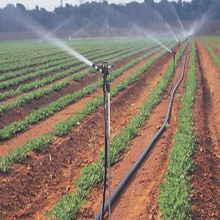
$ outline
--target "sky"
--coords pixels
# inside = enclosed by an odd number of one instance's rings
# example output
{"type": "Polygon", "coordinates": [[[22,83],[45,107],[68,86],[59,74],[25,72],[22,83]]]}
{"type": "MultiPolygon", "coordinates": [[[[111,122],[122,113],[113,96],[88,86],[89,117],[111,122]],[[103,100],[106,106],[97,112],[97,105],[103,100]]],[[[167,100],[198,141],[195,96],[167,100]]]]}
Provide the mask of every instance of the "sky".
{"type": "MultiPolygon", "coordinates": [[[[10,3],[15,5],[16,3],[20,3],[24,5],[27,9],[33,9],[37,5],[40,7],[42,7],[50,11],[51,11],[56,7],[60,6],[60,4],[61,0],[0,0],[0,8],[2,8],[6,6],[6,5],[10,3]]],[[[68,3],[72,5],[78,4],[81,2],[79,1],[84,2],[91,1],[93,0],[63,0],[63,4],[64,6],[67,2],[68,3]]],[[[135,0],[109,0],[108,0],[109,4],[112,3],[127,3],[135,0]]],[[[142,2],[145,0],[136,0],[138,2],[142,2]]],[[[159,2],[161,0],[155,0],[155,2],[159,2]]],[[[186,1],[191,1],[189,0],[183,0],[186,1]]],[[[173,0],[176,1],[178,0],[173,0]]]]}

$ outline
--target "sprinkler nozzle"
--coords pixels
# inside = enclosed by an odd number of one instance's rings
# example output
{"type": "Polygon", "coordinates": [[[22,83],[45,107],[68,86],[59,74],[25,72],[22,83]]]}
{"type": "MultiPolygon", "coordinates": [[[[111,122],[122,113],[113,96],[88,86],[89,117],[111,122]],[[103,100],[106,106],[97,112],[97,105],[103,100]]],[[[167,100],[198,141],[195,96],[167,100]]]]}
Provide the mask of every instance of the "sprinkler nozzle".
{"type": "Polygon", "coordinates": [[[174,55],[175,56],[176,55],[176,51],[172,51],[172,52],[174,55]]]}
{"type": "Polygon", "coordinates": [[[108,65],[108,62],[106,61],[102,61],[102,63],[100,64],[92,64],[92,67],[96,69],[96,70],[102,72],[103,74],[106,70],[108,73],[108,69],[109,69],[113,67],[113,65],[108,65]]]}

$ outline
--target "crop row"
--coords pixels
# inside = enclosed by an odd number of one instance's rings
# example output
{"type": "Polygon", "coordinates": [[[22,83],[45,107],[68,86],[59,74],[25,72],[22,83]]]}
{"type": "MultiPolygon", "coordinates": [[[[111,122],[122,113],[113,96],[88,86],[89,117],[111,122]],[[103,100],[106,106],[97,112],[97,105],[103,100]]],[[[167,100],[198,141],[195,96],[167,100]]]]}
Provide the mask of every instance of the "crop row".
{"type": "MultiPolygon", "coordinates": [[[[0,79],[2,80],[0,81],[5,80],[11,78],[16,78],[14,77],[22,76],[28,73],[32,72],[32,74],[39,70],[46,71],[45,75],[47,73],[46,69],[53,67],[52,71],[57,71],[61,68],[62,69],[68,68],[66,67],[76,64],[80,64],[81,62],[73,57],[70,56],[66,54],[63,54],[61,58],[58,56],[55,57],[53,62],[48,62],[45,64],[38,66],[33,73],[33,69],[26,68],[21,70],[21,71],[12,72],[2,75],[0,79]],[[54,67],[57,66],[59,67],[54,67]]],[[[92,59],[96,54],[97,58],[101,50],[101,53],[107,53],[113,49],[118,48],[122,48],[133,47],[137,45],[122,46],[122,45],[119,47],[110,46],[105,49],[106,50],[101,49],[97,51],[97,49],[89,50],[88,49],[81,53],[90,59],[92,59]]],[[[144,45],[139,43],[137,46],[144,45]]]]}
{"type": "MultiPolygon", "coordinates": [[[[58,51],[57,55],[58,55],[57,59],[54,55],[53,55],[45,57],[46,56],[41,57],[38,59],[33,59],[35,60],[29,59],[27,61],[27,59],[22,62],[20,62],[14,65],[10,64],[9,63],[6,67],[2,66],[1,65],[0,72],[6,72],[21,69],[26,68],[29,72],[34,66],[38,65],[42,65],[48,63],[49,61],[51,62],[57,60],[59,60],[59,56],[67,57],[68,57],[68,54],[66,53],[61,52],[63,51],[58,51]]],[[[85,50],[86,51],[91,51],[90,47],[88,48],[84,46],[78,50],[79,52],[83,54],[85,50]]],[[[100,47],[97,49],[96,47],[91,50],[97,51],[102,49],[100,47]]],[[[104,49],[110,48],[108,47],[112,45],[110,45],[107,44],[103,49],[104,49]],[[107,45],[107,48],[106,47],[107,45]]],[[[116,44],[118,45],[114,45],[117,47],[122,45],[121,43],[116,44]]],[[[127,44],[127,42],[123,44],[125,47],[127,44]]]]}
{"type": "MultiPolygon", "coordinates": [[[[26,158],[28,152],[38,149],[42,149],[46,147],[53,141],[55,136],[63,136],[67,134],[78,122],[82,121],[85,116],[95,111],[102,103],[102,96],[98,96],[95,100],[88,102],[85,107],[84,107],[79,111],[67,120],[58,124],[51,132],[40,137],[32,140],[27,140],[26,144],[18,146],[15,150],[11,150],[7,156],[1,158],[1,171],[6,172],[11,165],[15,162],[20,162],[26,158]]],[[[142,56],[130,62],[117,70],[113,72],[109,75],[109,80],[111,81],[115,78],[119,76],[121,73],[135,65],[142,60],[153,53],[153,50],[150,54],[142,56]]],[[[111,90],[111,95],[115,94],[120,90],[125,89],[128,84],[134,82],[138,76],[133,75],[122,82],[111,90]]],[[[163,54],[159,55],[151,60],[143,67],[140,69],[146,69],[151,64],[163,56],[164,52],[163,54]]],[[[91,90],[88,90],[87,93],[91,93],[91,91],[95,88],[91,86],[91,90]]],[[[97,84],[102,86],[102,82],[98,80],[97,84]]],[[[86,91],[85,89],[82,90],[86,91]]]]}
{"type": "MultiPolygon", "coordinates": [[[[45,85],[49,84],[53,82],[61,79],[73,74],[87,67],[87,65],[85,64],[75,67],[71,67],[70,69],[63,71],[60,72],[54,75],[48,77],[44,77],[43,79],[27,83],[20,86],[17,89],[13,90],[9,90],[0,94],[0,100],[4,100],[7,98],[13,97],[13,96],[39,88],[45,85]]],[[[131,56],[131,55],[139,52],[145,49],[142,48],[144,47],[140,48],[131,48],[122,50],[116,49],[114,52],[116,53],[109,53],[112,54],[105,57],[103,58],[108,59],[113,59],[111,58],[116,57],[119,59],[118,60],[114,59],[113,62],[115,62],[121,59],[121,58],[125,57],[124,54],[131,56]]],[[[99,62],[100,61],[100,57],[93,61],[95,62],[99,62]]],[[[107,54],[105,53],[101,55],[104,56],[107,54]]]]}
{"type": "MultiPolygon", "coordinates": [[[[13,81],[17,81],[22,82],[21,78],[22,79],[25,79],[32,76],[31,80],[32,79],[39,76],[46,75],[55,71],[57,71],[68,68],[70,66],[76,65],[77,64],[81,64],[81,62],[75,58],[70,56],[67,54],[60,54],[62,55],[57,55],[52,58],[54,59],[49,62],[49,60],[43,64],[37,67],[37,69],[27,68],[24,69],[20,71],[13,72],[7,73],[3,75],[0,76],[1,81],[5,82],[1,82],[0,87],[1,89],[9,87],[15,85],[9,79],[13,78],[13,81]],[[9,80],[7,81],[3,81],[5,80],[9,80]]],[[[95,51],[87,50],[85,51],[85,56],[91,57],[97,56],[97,58],[100,53],[104,53],[100,50],[98,52],[96,49],[95,51]]],[[[108,48],[107,52],[113,49],[113,46],[112,48],[108,48]]],[[[16,85],[19,84],[18,82],[16,85]]]]}
{"type": "Polygon", "coordinates": [[[211,47],[206,44],[208,43],[205,43],[202,39],[201,41],[202,43],[209,53],[214,61],[219,68],[220,66],[220,59],[215,53],[211,47]]]}
{"type": "MultiPolygon", "coordinates": [[[[62,59],[64,59],[65,57],[66,62],[75,60],[75,58],[70,57],[68,54],[61,51],[59,52],[61,53],[56,53],[56,55],[51,56],[47,57],[49,58],[44,58],[45,62],[41,63],[42,64],[38,63],[38,65],[36,69],[32,67],[27,67],[24,69],[8,72],[2,75],[0,79],[2,80],[0,81],[5,80],[10,78],[14,78],[14,77],[23,75],[37,70],[44,70],[47,68],[49,68],[62,63],[62,59]],[[48,62],[46,62],[46,59],[48,60],[48,62]],[[49,63],[49,59],[51,61],[49,63]],[[52,56],[52,61],[51,59],[52,56]]],[[[97,52],[102,50],[103,51],[108,50],[111,48],[115,48],[111,45],[105,45],[105,47],[94,48],[86,47],[80,48],[78,51],[84,55],[87,56],[90,54],[95,53],[97,54],[97,52]]],[[[122,44],[118,44],[117,48],[118,47],[122,47],[122,44]]],[[[127,47],[127,43],[124,43],[124,46],[127,47]]],[[[35,66],[37,63],[35,59],[35,61],[35,66]]],[[[24,63],[26,62],[25,60],[24,63]]],[[[27,58],[26,59],[27,61],[27,58]]]]}
{"type": "MultiPolygon", "coordinates": [[[[46,216],[51,218],[55,220],[59,219],[66,220],[75,218],[77,213],[80,209],[90,191],[91,187],[98,183],[102,180],[103,176],[103,167],[104,155],[105,154],[101,153],[97,162],[94,162],[87,166],[83,168],[81,174],[81,178],[75,182],[76,188],[76,192],[71,193],[64,196],[58,202],[51,211],[46,213],[46,216]]],[[[171,63],[167,71],[161,80],[157,85],[155,89],[149,94],[149,98],[143,103],[137,115],[131,118],[129,125],[122,129],[119,135],[113,138],[111,145],[111,164],[114,164],[127,147],[130,140],[136,136],[139,130],[145,123],[147,118],[149,117],[153,107],[157,105],[161,100],[163,91],[166,91],[170,80],[173,73],[173,63],[171,63]]],[[[152,63],[145,66],[136,71],[133,76],[126,80],[129,82],[131,80],[132,82],[146,71],[145,68],[155,62],[156,58],[152,63]]],[[[177,62],[178,62],[186,48],[185,46],[181,50],[181,55],[178,55],[177,62]]]]}
{"type": "Polygon", "coordinates": [[[218,36],[214,36],[216,37],[212,37],[213,40],[219,43],[220,43],[220,37],[218,36]]]}
{"type": "Polygon", "coordinates": [[[2,53],[0,49],[0,54],[2,58],[0,62],[2,64],[4,64],[6,62],[10,62],[13,60],[18,61],[26,59],[27,58],[23,56],[26,55],[27,55],[31,57],[33,56],[33,57],[44,54],[44,53],[54,51],[58,51],[58,48],[50,47],[52,46],[45,45],[45,47],[36,47],[36,44],[34,48],[33,45],[35,44],[33,44],[30,46],[25,46],[24,49],[21,45],[21,43],[17,44],[20,47],[18,48],[10,48],[9,44],[7,44],[1,45],[2,53]],[[10,53],[10,57],[9,55],[10,53]],[[3,46],[5,47],[2,47],[3,46]]]}
{"type": "Polygon", "coordinates": [[[19,70],[19,69],[28,68],[28,70],[33,70],[33,69],[36,65],[40,65],[48,63],[47,62],[56,60],[55,54],[62,58],[62,56],[65,57],[67,56],[67,54],[62,52],[63,51],[58,51],[58,52],[51,54],[46,55],[48,56],[40,56],[39,58],[33,59],[27,58],[22,61],[16,63],[12,65],[11,63],[5,64],[6,65],[1,65],[0,70],[1,73],[8,73],[9,71],[11,72],[19,70]]]}
{"type": "MultiPolygon", "coordinates": [[[[105,45],[105,47],[93,48],[90,49],[90,47],[83,49],[82,48],[78,51],[87,57],[90,53],[92,55],[95,55],[91,53],[95,53],[98,54],[97,52],[101,50],[102,51],[107,51],[111,49],[112,48],[116,48],[120,47],[122,48],[127,47],[131,47],[141,45],[148,45],[148,43],[139,41],[139,42],[134,43],[132,44],[128,44],[127,42],[114,45],[105,45]],[[84,54],[87,53],[89,53],[88,54],[84,54]]],[[[33,68],[27,68],[14,72],[8,72],[0,77],[1,81],[4,80],[18,76],[20,76],[28,73],[33,72],[33,68]]],[[[62,64],[64,60],[60,60],[59,55],[56,55],[57,58],[55,60],[55,57],[53,62],[49,62],[45,64],[43,64],[39,66],[34,70],[44,70],[47,68],[54,67],[55,65],[62,64]]],[[[71,61],[75,60],[67,54],[63,55],[62,53],[62,56],[66,56],[66,62],[71,61]]]]}
{"type": "MultiPolygon", "coordinates": [[[[81,98],[85,95],[89,94],[94,91],[98,88],[102,86],[102,81],[101,79],[99,80],[86,86],[82,89],[72,94],[68,94],[61,97],[48,105],[44,106],[39,109],[34,111],[30,114],[23,119],[25,120],[20,120],[12,123],[2,129],[0,129],[0,140],[11,139],[12,135],[17,133],[23,131],[27,130],[29,127],[29,125],[37,123],[37,122],[47,118],[57,112],[65,108],[69,105],[76,101],[77,99],[81,98]]],[[[111,77],[115,77],[120,75],[126,68],[126,67],[130,65],[127,65],[120,68],[118,69],[120,70],[113,72],[116,74],[111,74],[111,77]]],[[[143,56],[139,59],[136,60],[142,60],[142,59],[147,57],[156,52],[154,51],[159,49],[155,49],[155,50],[148,54],[143,56]]],[[[131,62],[131,64],[135,63],[136,62],[131,62]]]]}
{"type": "MultiPolygon", "coordinates": [[[[54,50],[52,55],[51,51],[49,55],[45,57],[43,53],[43,55],[38,57],[39,58],[31,59],[29,58],[28,60],[26,59],[17,63],[16,62],[13,66],[11,63],[9,63],[5,65],[1,65],[0,70],[0,72],[5,72],[19,69],[24,68],[33,67],[33,66],[42,64],[47,63],[47,60],[49,60],[53,61],[54,58],[53,57],[54,53],[60,55],[59,54],[69,55],[65,53],[62,52],[64,51],[58,50],[57,53],[55,49],[55,53],[54,50]],[[50,55],[52,56],[49,56],[50,55]]],[[[83,46],[79,49],[80,54],[81,53],[85,50],[90,50],[90,48],[83,46]]],[[[97,50],[97,48],[95,48],[92,50],[97,50]]]]}
{"type": "MultiPolygon", "coordinates": [[[[29,73],[33,73],[37,71],[44,70],[48,69],[49,68],[57,66],[63,63],[63,62],[67,62],[72,61],[76,62],[76,60],[71,57],[67,54],[62,52],[63,53],[57,54],[52,56],[53,60],[47,61],[46,63],[38,65],[37,66],[36,68],[30,67],[32,68],[26,68],[19,70],[8,72],[0,75],[0,81],[5,81],[9,79],[21,76],[23,76],[29,73]]],[[[85,50],[83,53],[87,56],[90,54],[96,53],[99,51],[95,50],[85,50]]],[[[80,62],[77,59],[78,63],[80,62]]]]}
{"type": "Polygon", "coordinates": [[[205,38],[205,42],[207,43],[218,50],[220,50],[220,45],[218,45],[214,43],[207,38],[205,38]]]}
{"type": "MultiPolygon", "coordinates": [[[[71,78],[69,78],[65,80],[58,84],[54,83],[48,88],[44,88],[39,90],[33,91],[27,94],[25,94],[19,97],[15,100],[9,103],[5,102],[0,107],[0,114],[4,113],[4,112],[14,108],[18,106],[22,106],[26,103],[30,102],[34,99],[37,99],[49,94],[50,92],[59,90],[70,84],[71,78]]],[[[54,81],[65,77],[71,75],[75,72],[76,72],[76,68],[73,68],[68,71],[60,73],[54,76],[52,81],[51,78],[48,81],[46,77],[44,80],[38,81],[31,87],[32,83],[31,83],[27,85],[29,87],[22,87],[26,90],[31,88],[35,88],[44,85],[48,82],[54,81]]],[[[118,62],[143,50],[144,49],[132,50],[134,49],[130,49],[126,51],[122,51],[113,55],[105,57],[105,59],[108,59],[111,63],[118,62]]],[[[86,75],[84,74],[88,72],[89,71],[84,71],[83,73],[79,74],[74,74],[72,77],[73,80],[78,81],[86,75]]]]}
{"type": "MultiPolygon", "coordinates": [[[[12,62],[13,60],[14,64],[16,62],[21,62],[27,60],[27,56],[26,58],[27,55],[29,59],[35,59],[35,60],[39,58],[51,55],[58,53],[66,53],[58,48],[54,47],[48,47],[48,45],[44,45],[44,47],[39,47],[39,44],[37,48],[36,46],[35,49],[33,46],[26,48],[21,49],[18,51],[17,52],[18,53],[17,56],[13,55],[17,53],[13,50],[13,52],[9,50],[9,52],[3,58],[0,62],[0,64],[5,65],[6,65],[12,62]],[[9,55],[10,53],[10,57],[9,55]]],[[[87,50],[89,50],[93,49],[92,46],[85,46],[85,47],[79,46],[75,46],[74,48],[81,53],[82,52],[81,49],[83,49],[87,48],[87,50]]],[[[99,50],[100,48],[101,47],[97,47],[96,50],[99,50]]]]}
{"type": "Polygon", "coordinates": [[[25,56],[22,60],[20,59],[21,60],[12,59],[6,63],[2,64],[1,67],[0,72],[4,73],[10,71],[17,70],[22,68],[26,68],[31,66],[38,65],[42,64],[46,62],[46,59],[48,59],[50,60],[55,54],[58,55],[64,54],[64,52],[59,50],[55,51],[51,51],[45,52],[41,54],[37,54],[37,55],[33,57],[32,58],[30,53],[26,54],[25,54],[24,50],[22,54],[25,56]],[[28,56],[28,60],[27,58],[26,56],[28,56]],[[12,62],[13,60],[13,64],[12,66],[12,62]]]}
{"type": "MultiPolygon", "coordinates": [[[[68,57],[67,60],[62,60],[64,59],[59,60],[58,63],[54,64],[53,62],[47,64],[47,69],[43,69],[39,68],[39,70],[34,72],[27,75],[23,75],[18,78],[16,78],[2,82],[0,84],[0,89],[4,89],[9,88],[9,87],[18,85],[27,81],[32,80],[38,77],[46,76],[47,75],[58,71],[65,70],[70,67],[75,66],[77,65],[75,64],[81,64],[78,66],[88,66],[79,61],[74,58],[72,58],[68,57]]],[[[87,57],[90,59],[90,57],[96,57],[103,56],[107,54],[111,51],[112,53],[117,51],[120,49],[114,49],[114,51],[112,51],[112,48],[108,50],[100,53],[100,52],[93,54],[87,57]]]]}
{"type": "Polygon", "coordinates": [[[169,166],[163,182],[160,187],[159,204],[163,219],[177,219],[186,220],[191,219],[191,212],[192,206],[190,202],[190,193],[192,193],[190,182],[189,183],[190,177],[189,172],[191,172],[193,167],[192,154],[195,150],[195,136],[193,124],[193,114],[191,109],[194,103],[197,86],[196,67],[195,62],[196,52],[195,43],[193,42],[189,64],[188,76],[187,77],[185,91],[183,98],[181,102],[181,108],[178,119],[178,129],[176,133],[174,138],[175,142],[169,155],[169,166]]]}

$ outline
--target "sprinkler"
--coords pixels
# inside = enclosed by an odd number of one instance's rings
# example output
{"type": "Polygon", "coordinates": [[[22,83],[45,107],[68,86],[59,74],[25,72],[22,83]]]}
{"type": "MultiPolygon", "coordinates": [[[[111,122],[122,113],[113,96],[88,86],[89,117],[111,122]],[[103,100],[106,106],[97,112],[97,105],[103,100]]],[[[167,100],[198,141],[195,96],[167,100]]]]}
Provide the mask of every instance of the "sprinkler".
{"type": "Polygon", "coordinates": [[[180,47],[181,45],[179,39],[178,42],[178,46],[179,52],[180,54],[180,47]]]}
{"type": "Polygon", "coordinates": [[[175,74],[175,63],[176,51],[172,51],[173,55],[173,77],[175,74]]]}
{"type": "Polygon", "coordinates": [[[172,51],[173,57],[173,72],[172,81],[171,88],[169,94],[171,93],[173,86],[173,82],[175,75],[175,63],[176,51],[172,51]]]}
{"type": "Polygon", "coordinates": [[[188,41],[188,36],[186,36],[186,44],[188,41]]]}
{"type": "MultiPolygon", "coordinates": [[[[105,138],[104,155],[104,166],[103,185],[103,194],[102,201],[101,216],[101,220],[103,220],[105,212],[104,213],[105,198],[106,192],[107,172],[107,168],[108,170],[108,183],[109,199],[110,197],[110,84],[107,78],[109,74],[109,69],[113,67],[113,65],[108,65],[108,61],[104,61],[100,64],[92,64],[92,67],[103,74],[103,95],[104,115],[104,134],[105,138]],[[106,106],[106,93],[108,93],[108,103],[106,106]],[[108,108],[107,110],[107,106],[108,104],[108,108]],[[108,120],[108,124],[107,126],[107,122],[108,120]]],[[[109,202],[109,220],[110,218],[110,204],[109,202]]]]}

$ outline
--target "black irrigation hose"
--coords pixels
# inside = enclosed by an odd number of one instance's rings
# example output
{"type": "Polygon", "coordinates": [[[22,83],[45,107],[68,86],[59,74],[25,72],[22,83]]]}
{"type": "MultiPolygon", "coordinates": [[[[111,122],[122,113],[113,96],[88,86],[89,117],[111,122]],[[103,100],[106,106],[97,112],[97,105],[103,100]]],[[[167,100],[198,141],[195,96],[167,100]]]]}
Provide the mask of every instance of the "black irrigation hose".
{"type": "MultiPolygon", "coordinates": [[[[173,101],[175,93],[183,79],[185,71],[185,66],[188,53],[188,50],[187,53],[184,59],[182,72],[179,80],[173,90],[171,94],[171,95],[168,108],[166,117],[164,123],[155,135],[137,160],[119,184],[115,190],[111,195],[110,200],[109,199],[106,202],[104,208],[104,213],[102,214],[105,214],[108,209],[109,204],[109,200],[112,205],[114,202],[120,194],[125,188],[128,183],[131,179],[132,175],[134,174],[145,159],[147,156],[151,148],[153,147],[157,140],[165,129],[170,117],[173,101]]],[[[99,212],[94,219],[95,220],[100,220],[101,216],[101,212],[99,212]]]]}

